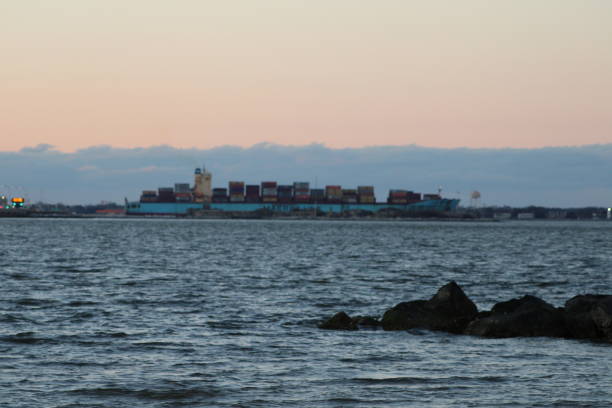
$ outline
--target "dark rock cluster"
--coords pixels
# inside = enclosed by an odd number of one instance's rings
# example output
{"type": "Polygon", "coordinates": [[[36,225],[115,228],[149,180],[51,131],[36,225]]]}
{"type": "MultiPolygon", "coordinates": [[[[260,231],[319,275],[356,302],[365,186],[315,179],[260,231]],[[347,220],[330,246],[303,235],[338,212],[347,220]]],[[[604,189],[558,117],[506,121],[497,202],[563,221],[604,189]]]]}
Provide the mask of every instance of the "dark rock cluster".
{"type": "Polygon", "coordinates": [[[341,311],[318,326],[322,329],[343,330],[357,330],[361,328],[381,327],[385,330],[406,330],[416,328],[496,338],[540,336],[612,342],[612,295],[578,295],[567,301],[564,307],[556,308],[539,298],[528,295],[495,304],[491,310],[479,312],[476,306],[455,282],[451,282],[444,286],[429,300],[417,300],[400,303],[385,312],[381,320],[370,317],[358,316],[353,318],[341,311]]]}

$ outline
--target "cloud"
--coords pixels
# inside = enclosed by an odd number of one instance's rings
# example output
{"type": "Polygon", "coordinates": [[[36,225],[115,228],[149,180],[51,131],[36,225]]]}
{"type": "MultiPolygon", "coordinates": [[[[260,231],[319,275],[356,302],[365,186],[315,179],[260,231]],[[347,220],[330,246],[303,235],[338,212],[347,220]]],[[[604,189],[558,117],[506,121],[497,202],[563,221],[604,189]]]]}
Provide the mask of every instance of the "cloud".
{"type": "Polygon", "coordinates": [[[124,197],[136,200],[141,190],[173,185],[177,182],[192,182],[194,168],[204,165],[212,172],[214,186],[225,186],[229,180],[242,180],[248,183],[258,183],[264,180],[275,180],[279,182],[310,181],[312,185],[340,184],[347,187],[374,185],[378,199],[384,199],[390,188],[404,188],[424,193],[436,191],[440,185],[446,196],[455,196],[467,201],[471,190],[481,191],[483,203],[495,205],[598,206],[609,206],[612,202],[612,193],[609,178],[612,173],[612,144],[534,149],[440,149],[417,146],[377,146],[362,148],[332,149],[320,144],[290,146],[262,143],[249,147],[223,146],[211,149],[179,149],[168,146],[129,149],[96,146],[69,153],[56,151],[49,145],[41,145],[16,152],[0,152],[0,171],[5,183],[22,187],[33,200],[73,203],[91,203],[103,200],[122,201],[124,197]]]}
{"type": "Polygon", "coordinates": [[[55,146],[48,144],[39,144],[33,147],[25,147],[20,150],[21,153],[44,153],[53,150],[55,146]]]}
{"type": "Polygon", "coordinates": [[[77,171],[83,172],[87,172],[96,171],[99,169],[95,166],[89,165],[85,165],[78,168],[77,167],[77,171]]]}

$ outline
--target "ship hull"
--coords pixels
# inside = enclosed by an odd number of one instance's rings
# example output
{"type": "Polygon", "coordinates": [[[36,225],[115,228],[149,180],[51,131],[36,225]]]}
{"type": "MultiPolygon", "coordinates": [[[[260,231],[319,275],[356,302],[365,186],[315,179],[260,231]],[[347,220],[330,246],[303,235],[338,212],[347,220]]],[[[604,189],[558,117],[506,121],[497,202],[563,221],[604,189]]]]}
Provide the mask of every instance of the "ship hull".
{"type": "Polygon", "coordinates": [[[318,204],[306,203],[212,203],[208,204],[198,203],[179,203],[139,202],[128,203],[125,212],[129,215],[160,216],[168,215],[183,216],[191,214],[195,211],[207,209],[231,213],[254,213],[260,211],[269,211],[273,213],[290,213],[298,211],[315,211],[336,214],[351,212],[368,212],[377,213],[383,210],[390,211],[394,210],[413,213],[448,212],[455,210],[459,202],[458,198],[422,201],[409,204],[389,204],[385,203],[367,204],[350,204],[322,203],[318,204]]]}

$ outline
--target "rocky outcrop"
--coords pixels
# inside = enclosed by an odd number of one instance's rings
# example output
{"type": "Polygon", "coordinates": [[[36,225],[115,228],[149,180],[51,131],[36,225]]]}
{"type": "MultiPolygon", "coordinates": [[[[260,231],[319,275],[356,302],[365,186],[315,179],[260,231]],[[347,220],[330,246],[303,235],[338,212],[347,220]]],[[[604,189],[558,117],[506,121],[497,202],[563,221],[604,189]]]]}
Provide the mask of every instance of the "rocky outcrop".
{"type": "Polygon", "coordinates": [[[420,300],[400,303],[384,313],[381,323],[384,330],[404,330],[416,328],[445,331],[453,333],[461,333],[467,325],[478,313],[476,306],[465,294],[461,288],[453,281],[444,286],[428,301],[420,300]]]}
{"type": "Polygon", "coordinates": [[[322,329],[333,330],[353,330],[373,328],[377,328],[381,325],[380,321],[373,317],[367,316],[356,316],[351,318],[349,315],[344,312],[340,312],[323,322],[317,326],[322,329]]]}
{"type": "Polygon", "coordinates": [[[373,328],[377,328],[381,326],[381,322],[377,319],[373,317],[369,316],[356,316],[352,318],[352,321],[356,324],[358,328],[362,329],[373,328]]]}
{"type": "Polygon", "coordinates": [[[565,313],[566,325],[568,332],[568,337],[582,339],[591,339],[612,342],[612,295],[588,295],[578,295],[569,300],[565,304],[565,313]]]}
{"type": "Polygon", "coordinates": [[[527,295],[523,297],[496,304],[490,312],[470,322],[466,329],[465,334],[499,338],[508,337],[531,337],[535,336],[566,337],[567,333],[564,317],[563,310],[557,308],[536,297],[527,295]]]}
{"type": "Polygon", "coordinates": [[[537,297],[528,295],[495,304],[491,310],[479,312],[476,306],[455,282],[451,282],[444,286],[429,300],[414,300],[400,303],[385,312],[381,321],[371,317],[356,316],[352,318],[343,312],[338,313],[318,326],[323,329],[344,330],[357,330],[361,328],[376,328],[380,326],[385,330],[406,330],[417,328],[496,338],[540,336],[591,340],[612,342],[612,295],[579,295],[567,301],[564,308],[557,308],[537,297]]]}
{"type": "Polygon", "coordinates": [[[357,330],[358,328],[357,324],[345,312],[338,312],[333,316],[320,324],[318,327],[322,329],[333,330],[357,330]]]}

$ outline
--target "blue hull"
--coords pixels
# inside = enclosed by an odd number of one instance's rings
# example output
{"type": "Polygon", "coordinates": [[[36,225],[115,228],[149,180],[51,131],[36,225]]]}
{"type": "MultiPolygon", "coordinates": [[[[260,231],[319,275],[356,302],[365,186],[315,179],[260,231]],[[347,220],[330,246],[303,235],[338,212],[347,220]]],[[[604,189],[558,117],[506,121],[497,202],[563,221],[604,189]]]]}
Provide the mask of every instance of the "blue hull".
{"type": "MultiPolygon", "coordinates": [[[[317,209],[325,213],[340,213],[350,211],[367,211],[375,213],[382,210],[391,209],[414,212],[447,212],[455,210],[459,202],[459,199],[442,199],[436,200],[423,201],[411,204],[388,204],[384,203],[372,204],[332,204],[324,203],[320,204],[298,203],[283,204],[277,203],[207,203],[208,209],[227,212],[243,212],[247,213],[265,209],[273,212],[284,213],[290,213],[294,211],[313,211],[317,209]]],[[[131,215],[175,215],[179,216],[186,215],[191,211],[204,209],[204,203],[168,203],[146,202],[130,202],[126,208],[126,214],[131,215]]]]}

